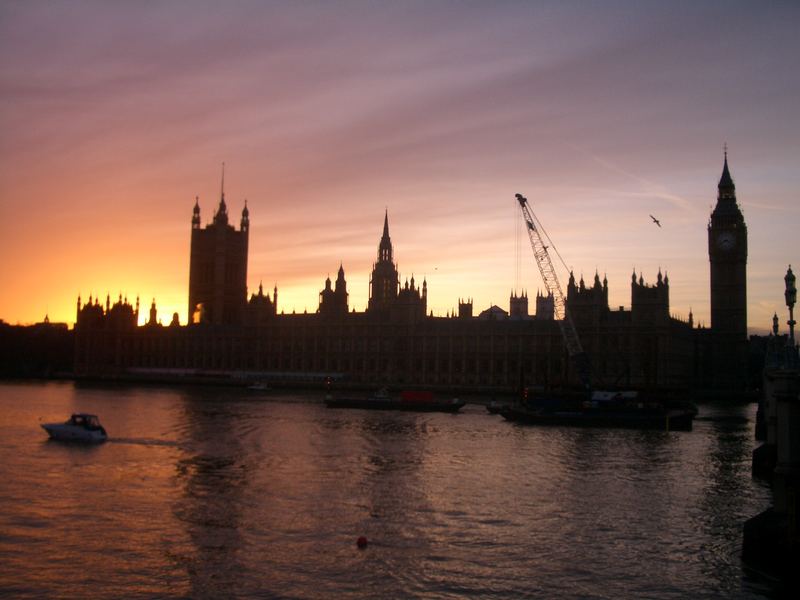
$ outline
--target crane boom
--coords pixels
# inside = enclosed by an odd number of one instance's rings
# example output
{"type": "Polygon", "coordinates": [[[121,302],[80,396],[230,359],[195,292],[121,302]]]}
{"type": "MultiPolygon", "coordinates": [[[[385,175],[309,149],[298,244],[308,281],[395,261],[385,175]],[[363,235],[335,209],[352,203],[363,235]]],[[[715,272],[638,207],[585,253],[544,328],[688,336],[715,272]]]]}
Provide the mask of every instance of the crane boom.
{"type": "Polygon", "coordinates": [[[526,226],[535,260],[545,285],[547,291],[553,295],[554,301],[555,316],[562,334],[569,356],[574,361],[578,375],[584,386],[589,387],[589,377],[588,358],[583,349],[579,337],[566,305],[566,299],[558,279],[557,274],[547,249],[537,227],[527,199],[520,194],[516,194],[516,198],[519,204],[526,226]]]}

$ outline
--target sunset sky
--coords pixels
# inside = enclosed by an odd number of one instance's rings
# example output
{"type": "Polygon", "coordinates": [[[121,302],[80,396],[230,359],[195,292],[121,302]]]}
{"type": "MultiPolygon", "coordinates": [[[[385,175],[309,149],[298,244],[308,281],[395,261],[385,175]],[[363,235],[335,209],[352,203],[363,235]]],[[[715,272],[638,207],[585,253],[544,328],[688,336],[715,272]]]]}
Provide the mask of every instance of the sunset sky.
{"type": "Polygon", "coordinates": [[[800,4],[791,2],[206,2],[0,2],[0,317],[7,322],[74,321],[77,295],[141,296],[143,320],[153,297],[166,324],[175,310],[186,323],[191,213],[197,195],[205,225],[219,202],[221,166],[225,162],[225,198],[236,225],[246,198],[251,220],[248,288],[279,286],[279,311],[315,311],[325,278],[344,264],[352,308],[363,311],[386,208],[401,279],[427,277],[430,311],[443,316],[466,296],[474,299],[476,313],[495,303],[506,309],[513,287],[534,296],[543,286],[524,237],[519,277],[516,256],[520,217],[513,194],[524,193],[575,276],[608,276],[611,307],[629,306],[632,270],[654,284],[659,268],[669,274],[672,314],[709,325],[709,272],[706,230],[727,143],[730,168],[749,232],[748,319],[750,327],[766,331],[776,310],[784,324],[783,277],[789,263],[800,268],[800,35],[800,4]]]}

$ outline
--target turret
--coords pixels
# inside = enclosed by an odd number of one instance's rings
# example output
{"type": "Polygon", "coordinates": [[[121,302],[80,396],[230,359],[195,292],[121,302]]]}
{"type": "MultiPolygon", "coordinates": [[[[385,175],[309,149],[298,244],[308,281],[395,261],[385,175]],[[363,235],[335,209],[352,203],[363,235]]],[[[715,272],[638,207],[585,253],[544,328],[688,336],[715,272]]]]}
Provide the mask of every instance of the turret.
{"type": "MultiPolygon", "coordinates": [[[[566,301],[572,318],[576,325],[596,324],[600,322],[608,311],[608,293],[607,280],[604,285],[600,279],[597,268],[591,286],[587,286],[582,274],[576,286],[574,274],[570,272],[566,301]]],[[[538,319],[550,319],[555,317],[554,303],[555,299],[549,293],[547,297],[537,298],[537,309],[536,313],[538,319]]]]}
{"type": "Polygon", "coordinates": [[[247,206],[247,200],[245,199],[244,207],[242,213],[240,228],[242,232],[247,232],[249,229],[249,210],[247,206]]]}
{"type": "Polygon", "coordinates": [[[196,202],[193,209],[192,224],[192,229],[199,229],[201,224],[200,212],[199,201],[199,196],[196,196],[196,202]]]}
{"type": "Polygon", "coordinates": [[[342,265],[340,262],[340,267],[338,271],[335,286],[335,294],[337,306],[341,312],[346,313],[348,309],[348,301],[349,295],[347,291],[347,287],[344,270],[342,265]]]}
{"type": "Polygon", "coordinates": [[[634,274],[631,289],[631,303],[632,319],[637,322],[664,323],[669,317],[669,287],[659,269],[656,285],[646,285],[642,273],[640,273],[638,284],[634,274]]]}
{"type": "Polygon", "coordinates": [[[332,283],[330,277],[326,278],[325,283],[325,288],[319,293],[319,307],[318,312],[327,317],[342,317],[347,315],[348,305],[348,294],[346,290],[346,284],[343,267],[340,263],[335,286],[335,291],[332,287],[332,283]]]}
{"type": "Polygon", "coordinates": [[[513,318],[527,319],[529,309],[528,302],[527,293],[524,291],[518,296],[513,289],[509,301],[509,315],[513,318]]]}
{"type": "Polygon", "coordinates": [[[247,322],[252,326],[257,326],[266,324],[276,313],[274,305],[269,296],[264,294],[263,283],[260,281],[257,294],[252,294],[249,300],[247,310],[247,322]]]}
{"type": "Polygon", "coordinates": [[[458,309],[458,317],[461,319],[471,319],[473,315],[473,302],[471,298],[469,299],[463,300],[459,298],[458,309]]]}
{"type": "Polygon", "coordinates": [[[148,325],[152,326],[157,324],[157,311],[156,306],[155,299],[153,299],[150,309],[149,314],[149,318],[148,325]]]}
{"type": "MultiPolygon", "coordinates": [[[[549,292],[544,296],[539,289],[537,291],[535,313],[536,320],[554,320],[555,308],[554,296],[552,292],[549,292]]],[[[572,296],[575,297],[575,293],[573,290],[572,296]]],[[[573,289],[574,291],[574,279],[573,281],[573,289]]]]}

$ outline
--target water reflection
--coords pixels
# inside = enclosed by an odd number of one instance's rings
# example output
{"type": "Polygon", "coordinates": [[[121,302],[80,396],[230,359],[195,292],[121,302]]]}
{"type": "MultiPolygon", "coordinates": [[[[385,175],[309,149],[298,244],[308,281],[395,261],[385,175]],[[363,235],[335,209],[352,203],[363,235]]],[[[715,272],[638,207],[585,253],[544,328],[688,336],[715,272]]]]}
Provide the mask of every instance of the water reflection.
{"type": "Polygon", "coordinates": [[[721,589],[730,588],[741,568],[741,538],[743,522],[752,516],[748,511],[748,500],[753,494],[756,485],[749,476],[754,436],[753,422],[747,418],[751,408],[747,406],[717,407],[709,406],[706,411],[709,415],[709,420],[699,425],[708,429],[708,445],[704,449],[702,460],[702,495],[700,511],[700,524],[707,538],[714,541],[707,547],[703,557],[703,573],[721,589]]]}
{"type": "Polygon", "coordinates": [[[196,394],[183,396],[180,435],[192,450],[176,463],[176,477],[184,493],[176,501],[173,508],[174,515],[184,526],[192,544],[191,555],[170,557],[184,564],[190,581],[191,598],[216,598],[235,595],[244,570],[241,554],[243,549],[242,524],[243,498],[251,476],[252,468],[241,444],[248,422],[234,403],[230,404],[196,394]]]}
{"type": "Polygon", "coordinates": [[[236,391],[0,386],[0,596],[26,597],[301,598],[405,597],[409,598],[626,597],[759,597],[761,590],[742,584],[738,548],[742,521],[766,507],[769,492],[749,479],[749,458],[753,443],[749,424],[700,419],[693,432],[650,432],[519,427],[469,405],[457,415],[415,415],[331,410],[300,395],[257,401],[236,391]],[[101,447],[73,448],[47,442],[37,418],[66,415],[73,407],[100,414],[112,438],[101,447]],[[354,546],[360,534],[372,542],[364,552],[354,546]]]}
{"type": "Polygon", "coordinates": [[[416,525],[425,521],[419,515],[426,512],[427,500],[417,474],[424,460],[426,421],[411,413],[402,415],[358,410],[344,411],[317,406],[312,413],[312,421],[309,428],[313,450],[305,467],[305,490],[310,497],[325,498],[321,506],[315,505],[306,519],[310,537],[317,543],[327,544],[326,552],[314,547],[303,547],[309,559],[328,569],[328,578],[316,588],[313,597],[346,597],[349,589],[357,597],[382,597],[387,589],[403,589],[402,577],[411,565],[400,565],[410,557],[406,549],[410,544],[418,548],[425,545],[425,535],[416,525]],[[356,549],[356,539],[362,535],[369,539],[369,548],[365,551],[356,549]]]}
{"type": "Polygon", "coordinates": [[[416,577],[425,569],[424,560],[434,552],[436,533],[441,524],[436,522],[436,513],[432,508],[426,487],[420,479],[420,472],[426,456],[426,420],[424,416],[409,414],[398,415],[378,412],[363,414],[360,420],[360,432],[363,440],[367,464],[363,484],[369,519],[362,526],[368,537],[381,546],[381,561],[375,565],[379,571],[379,578],[392,582],[392,588],[408,591],[415,582],[408,582],[409,572],[416,577]]]}
{"type": "Polygon", "coordinates": [[[561,559],[581,566],[581,578],[587,582],[602,579],[607,582],[603,589],[606,594],[648,595],[645,587],[651,577],[640,555],[646,555],[660,563],[660,575],[668,586],[672,565],[681,558],[663,547],[670,540],[674,518],[670,510],[674,500],[672,483],[666,473],[677,451],[674,447],[678,442],[665,433],[626,430],[570,429],[563,439],[561,488],[560,535],[575,542],[571,548],[559,548],[561,559]]]}

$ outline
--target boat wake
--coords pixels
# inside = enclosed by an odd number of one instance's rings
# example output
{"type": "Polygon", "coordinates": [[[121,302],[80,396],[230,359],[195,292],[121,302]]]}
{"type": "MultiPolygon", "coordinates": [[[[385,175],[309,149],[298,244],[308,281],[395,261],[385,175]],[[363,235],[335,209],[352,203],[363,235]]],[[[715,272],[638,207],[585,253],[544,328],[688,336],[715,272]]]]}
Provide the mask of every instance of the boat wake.
{"type": "Polygon", "coordinates": [[[178,442],[170,440],[166,440],[143,438],[117,438],[109,437],[106,443],[158,447],[165,447],[182,448],[183,446],[178,442]]]}

